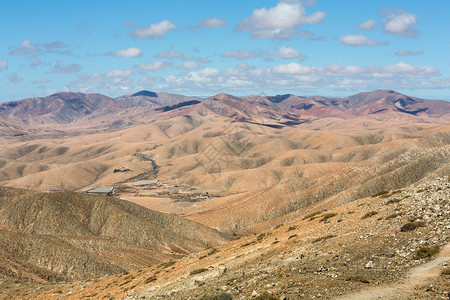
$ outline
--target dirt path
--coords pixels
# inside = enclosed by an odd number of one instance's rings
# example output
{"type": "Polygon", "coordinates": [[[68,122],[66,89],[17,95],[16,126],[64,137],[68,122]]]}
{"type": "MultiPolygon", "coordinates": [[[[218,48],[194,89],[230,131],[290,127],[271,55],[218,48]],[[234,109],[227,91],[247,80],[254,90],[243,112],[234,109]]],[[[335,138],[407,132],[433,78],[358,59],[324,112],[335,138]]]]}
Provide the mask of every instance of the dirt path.
{"type": "Polygon", "coordinates": [[[439,276],[441,271],[441,266],[443,262],[450,261],[450,243],[443,247],[437,257],[433,260],[421,265],[415,267],[411,269],[408,276],[404,282],[377,287],[376,287],[361,291],[338,298],[339,299],[357,300],[366,299],[393,299],[397,300],[404,299],[409,299],[408,297],[414,290],[414,288],[420,285],[426,284],[427,280],[439,276]]]}

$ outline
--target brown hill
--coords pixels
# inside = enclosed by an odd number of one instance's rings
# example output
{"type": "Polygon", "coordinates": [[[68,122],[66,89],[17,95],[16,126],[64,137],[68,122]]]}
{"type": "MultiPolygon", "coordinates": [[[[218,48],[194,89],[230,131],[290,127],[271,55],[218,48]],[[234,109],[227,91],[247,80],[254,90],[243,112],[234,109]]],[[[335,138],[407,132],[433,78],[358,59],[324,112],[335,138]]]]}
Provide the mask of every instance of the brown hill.
{"type": "Polygon", "coordinates": [[[164,261],[225,242],[227,236],[204,226],[172,215],[168,215],[147,209],[129,202],[106,196],[91,196],[70,192],[39,193],[8,188],[0,188],[0,259],[2,263],[1,274],[5,276],[38,281],[86,279],[124,271],[164,261]]]}
{"type": "Polygon", "coordinates": [[[450,208],[447,200],[450,196],[450,183],[447,176],[409,186],[403,189],[389,191],[332,209],[322,210],[312,206],[294,221],[289,223],[279,223],[268,229],[214,248],[191,254],[172,263],[145,268],[127,273],[108,276],[95,281],[84,281],[77,284],[59,284],[42,286],[32,285],[18,285],[8,281],[1,284],[0,293],[17,298],[52,299],[112,298],[117,299],[241,299],[373,299],[443,299],[447,297],[448,291],[450,252],[450,231],[447,225],[450,208]]]}
{"type": "Polygon", "coordinates": [[[146,124],[166,116],[160,115],[170,110],[171,116],[184,114],[204,116],[214,114],[231,118],[236,120],[261,124],[278,127],[298,125],[312,119],[332,117],[347,119],[365,116],[383,121],[428,122],[430,117],[433,122],[443,122],[448,121],[450,113],[450,102],[421,99],[404,95],[390,90],[380,90],[372,92],[362,93],[344,98],[330,98],[318,96],[308,97],[301,97],[289,94],[273,96],[249,96],[241,98],[226,94],[219,94],[205,99],[173,94],[144,91],[116,98],[112,98],[102,95],[64,92],[41,98],[32,98],[0,104],[0,117],[12,122],[34,125],[51,125],[66,131],[74,128],[74,123],[79,127],[99,129],[124,127],[137,124],[146,124]],[[70,127],[61,125],[70,124],[70,127]]]}

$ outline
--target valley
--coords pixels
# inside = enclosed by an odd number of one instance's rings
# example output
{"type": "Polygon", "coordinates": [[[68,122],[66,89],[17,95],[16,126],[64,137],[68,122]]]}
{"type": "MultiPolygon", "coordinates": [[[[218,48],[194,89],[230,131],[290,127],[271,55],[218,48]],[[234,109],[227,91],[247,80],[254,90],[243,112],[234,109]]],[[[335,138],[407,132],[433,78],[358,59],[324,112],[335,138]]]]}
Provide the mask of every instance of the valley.
{"type": "MultiPolygon", "coordinates": [[[[317,298],[332,299],[404,281],[410,269],[435,258],[438,252],[420,257],[420,249],[446,249],[449,237],[450,102],[411,97],[389,90],[379,90],[342,98],[306,97],[291,95],[238,97],[222,94],[204,98],[145,91],[113,98],[98,94],[64,93],[0,104],[0,258],[2,262],[0,292],[13,298],[84,298],[215,299],[221,295],[245,299],[274,295],[278,299],[317,298]],[[112,196],[84,194],[89,189],[113,188],[112,196]],[[404,233],[402,225],[417,222],[422,225],[404,233]]],[[[425,290],[428,278],[403,292],[406,300],[445,296],[447,275],[441,275],[442,264],[449,260],[447,255],[437,268],[432,291],[425,290]]]]}

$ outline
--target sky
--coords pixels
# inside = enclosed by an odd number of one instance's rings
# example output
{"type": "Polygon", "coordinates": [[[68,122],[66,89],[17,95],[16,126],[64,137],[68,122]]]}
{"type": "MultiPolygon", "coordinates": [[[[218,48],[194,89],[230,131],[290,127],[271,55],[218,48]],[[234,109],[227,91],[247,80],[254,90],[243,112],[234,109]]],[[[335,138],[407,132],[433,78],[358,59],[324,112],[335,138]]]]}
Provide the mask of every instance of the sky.
{"type": "Polygon", "coordinates": [[[44,0],[38,1],[0,0],[0,102],[10,101],[37,96],[45,96],[62,91],[99,93],[114,97],[144,90],[199,96],[208,96],[223,92],[239,96],[254,94],[260,95],[293,94],[301,96],[317,95],[342,97],[361,92],[382,89],[392,89],[415,97],[450,100],[450,0],[396,0],[359,1],[341,0],[248,0],[242,1],[204,0],[126,1],[44,0]]]}

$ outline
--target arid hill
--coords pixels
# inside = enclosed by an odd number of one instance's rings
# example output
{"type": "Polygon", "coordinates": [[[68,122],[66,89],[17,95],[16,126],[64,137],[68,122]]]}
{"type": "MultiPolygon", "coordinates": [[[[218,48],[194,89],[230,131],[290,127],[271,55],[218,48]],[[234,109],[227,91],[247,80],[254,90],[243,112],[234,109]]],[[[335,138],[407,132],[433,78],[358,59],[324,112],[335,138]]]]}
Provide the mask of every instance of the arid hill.
{"type": "MultiPolygon", "coordinates": [[[[448,191],[447,177],[450,172],[450,103],[409,97],[393,91],[381,90],[343,98],[305,97],[290,95],[237,97],[222,93],[204,99],[144,91],[116,98],[96,94],[64,93],[0,104],[1,130],[7,134],[0,135],[0,203],[0,258],[7,292],[14,291],[9,278],[30,279],[41,282],[92,278],[171,260],[187,253],[195,253],[173,269],[172,262],[148,269],[111,277],[95,287],[102,291],[78,289],[74,296],[122,295],[140,285],[139,296],[175,296],[182,300],[193,290],[200,299],[218,289],[234,295],[256,295],[274,286],[262,274],[270,274],[270,279],[293,278],[320,285],[338,273],[334,286],[347,288],[324,294],[333,296],[356,288],[366,281],[374,283],[394,279],[390,274],[379,281],[375,274],[363,272],[362,262],[372,258],[371,248],[379,252],[375,255],[396,265],[403,275],[412,266],[400,258],[407,235],[400,239],[390,231],[415,218],[432,218],[428,233],[436,234],[422,242],[414,239],[414,252],[422,243],[443,245],[448,239],[439,209],[444,206],[448,191]],[[96,187],[115,186],[115,197],[93,197],[78,193],[96,187]],[[305,252],[308,257],[301,269],[308,277],[298,278],[287,267],[305,252]],[[338,262],[328,268],[323,265],[334,261],[336,255],[359,263],[354,274],[338,270],[349,266],[338,262]],[[380,248],[365,247],[359,253],[359,240],[396,246],[395,256],[380,248]],[[229,238],[221,232],[236,236],[251,236],[219,247],[229,238]],[[321,222],[302,218],[316,212],[322,216],[321,222]],[[223,264],[230,272],[226,282],[216,280],[228,275],[217,264],[223,264]],[[393,206],[399,192],[405,205],[393,206]],[[323,245],[335,249],[317,256],[323,245]],[[314,276],[325,269],[326,276],[315,282],[314,276]],[[431,195],[434,203],[428,207],[424,195],[431,195]],[[207,277],[189,277],[197,269],[207,277]],[[328,218],[336,217],[332,228],[328,228],[328,218]],[[374,215],[389,222],[375,222],[374,215]],[[426,187],[415,188],[415,184],[424,182],[426,187]],[[385,203],[383,195],[387,195],[392,203],[385,203]],[[267,261],[276,269],[264,268],[267,261]],[[27,188],[36,192],[6,188],[27,188]],[[377,213],[363,219],[371,210],[377,213]],[[403,217],[391,215],[399,210],[403,217]],[[138,182],[150,178],[152,183],[138,182]],[[425,188],[433,193],[420,193],[425,188]],[[252,273],[239,273],[242,268],[252,273]],[[351,245],[345,252],[342,245],[351,245]],[[223,286],[233,286],[233,292],[223,286]],[[138,272],[148,275],[145,279],[138,272]]],[[[297,295],[288,279],[276,291],[285,289],[297,295]]],[[[301,288],[303,294],[312,296],[313,290],[309,286],[301,288]]],[[[61,292],[66,296],[73,287],[63,286],[61,292]]],[[[28,291],[33,299],[35,285],[30,284],[28,291]]],[[[390,267],[383,264],[376,272],[384,272],[390,267]]],[[[49,287],[51,293],[60,293],[57,288],[49,287]]],[[[44,288],[41,297],[48,298],[44,288]]]]}
{"type": "Polygon", "coordinates": [[[159,263],[212,246],[222,244],[228,240],[227,236],[214,230],[193,222],[147,209],[127,201],[105,196],[90,196],[72,192],[39,193],[30,191],[8,188],[0,188],[0,261],[2,262],[1,275],[9,277],[39,281],[72,280],[86,279],[125,271],[159,263]]]}
{"type": "MultiPolygon", "coordinates": [[[[335,117],[343,119],[349,119],[364,116],[380,120],[393,121],[423,122],[430,118],[437,122],[448,121],[450,110],[450,103],[446,101],[427,100],[411,97],[389,90],[379,90],[373,92],[361,93],[344,98],[328,98],[319,96],[305,97],[290,95],[237,97],[223,93],[204,99],[174,94],[143,91],[137,93],[114,98],[98,94],[89,94],[65,92],[58,93],[45,97],[37,97],[0,104],[0,116],[10,121],[31,125],[51,125],[55,128],[63,129],[65,124],[72,124],[80,127],[101,128],[111,128],[122,127],[137,124],[144,124],[167,117],[167,110],[161,108],[180,103],[184,103],[182,112],[178,116],[183,114],[204,116],[209,115],[219,115],[242,121],[280,128],[299,124],[319,118],[335,117]]],[[[177,113],[172,111],[169,115],[173,117],[177,113]]]]}

